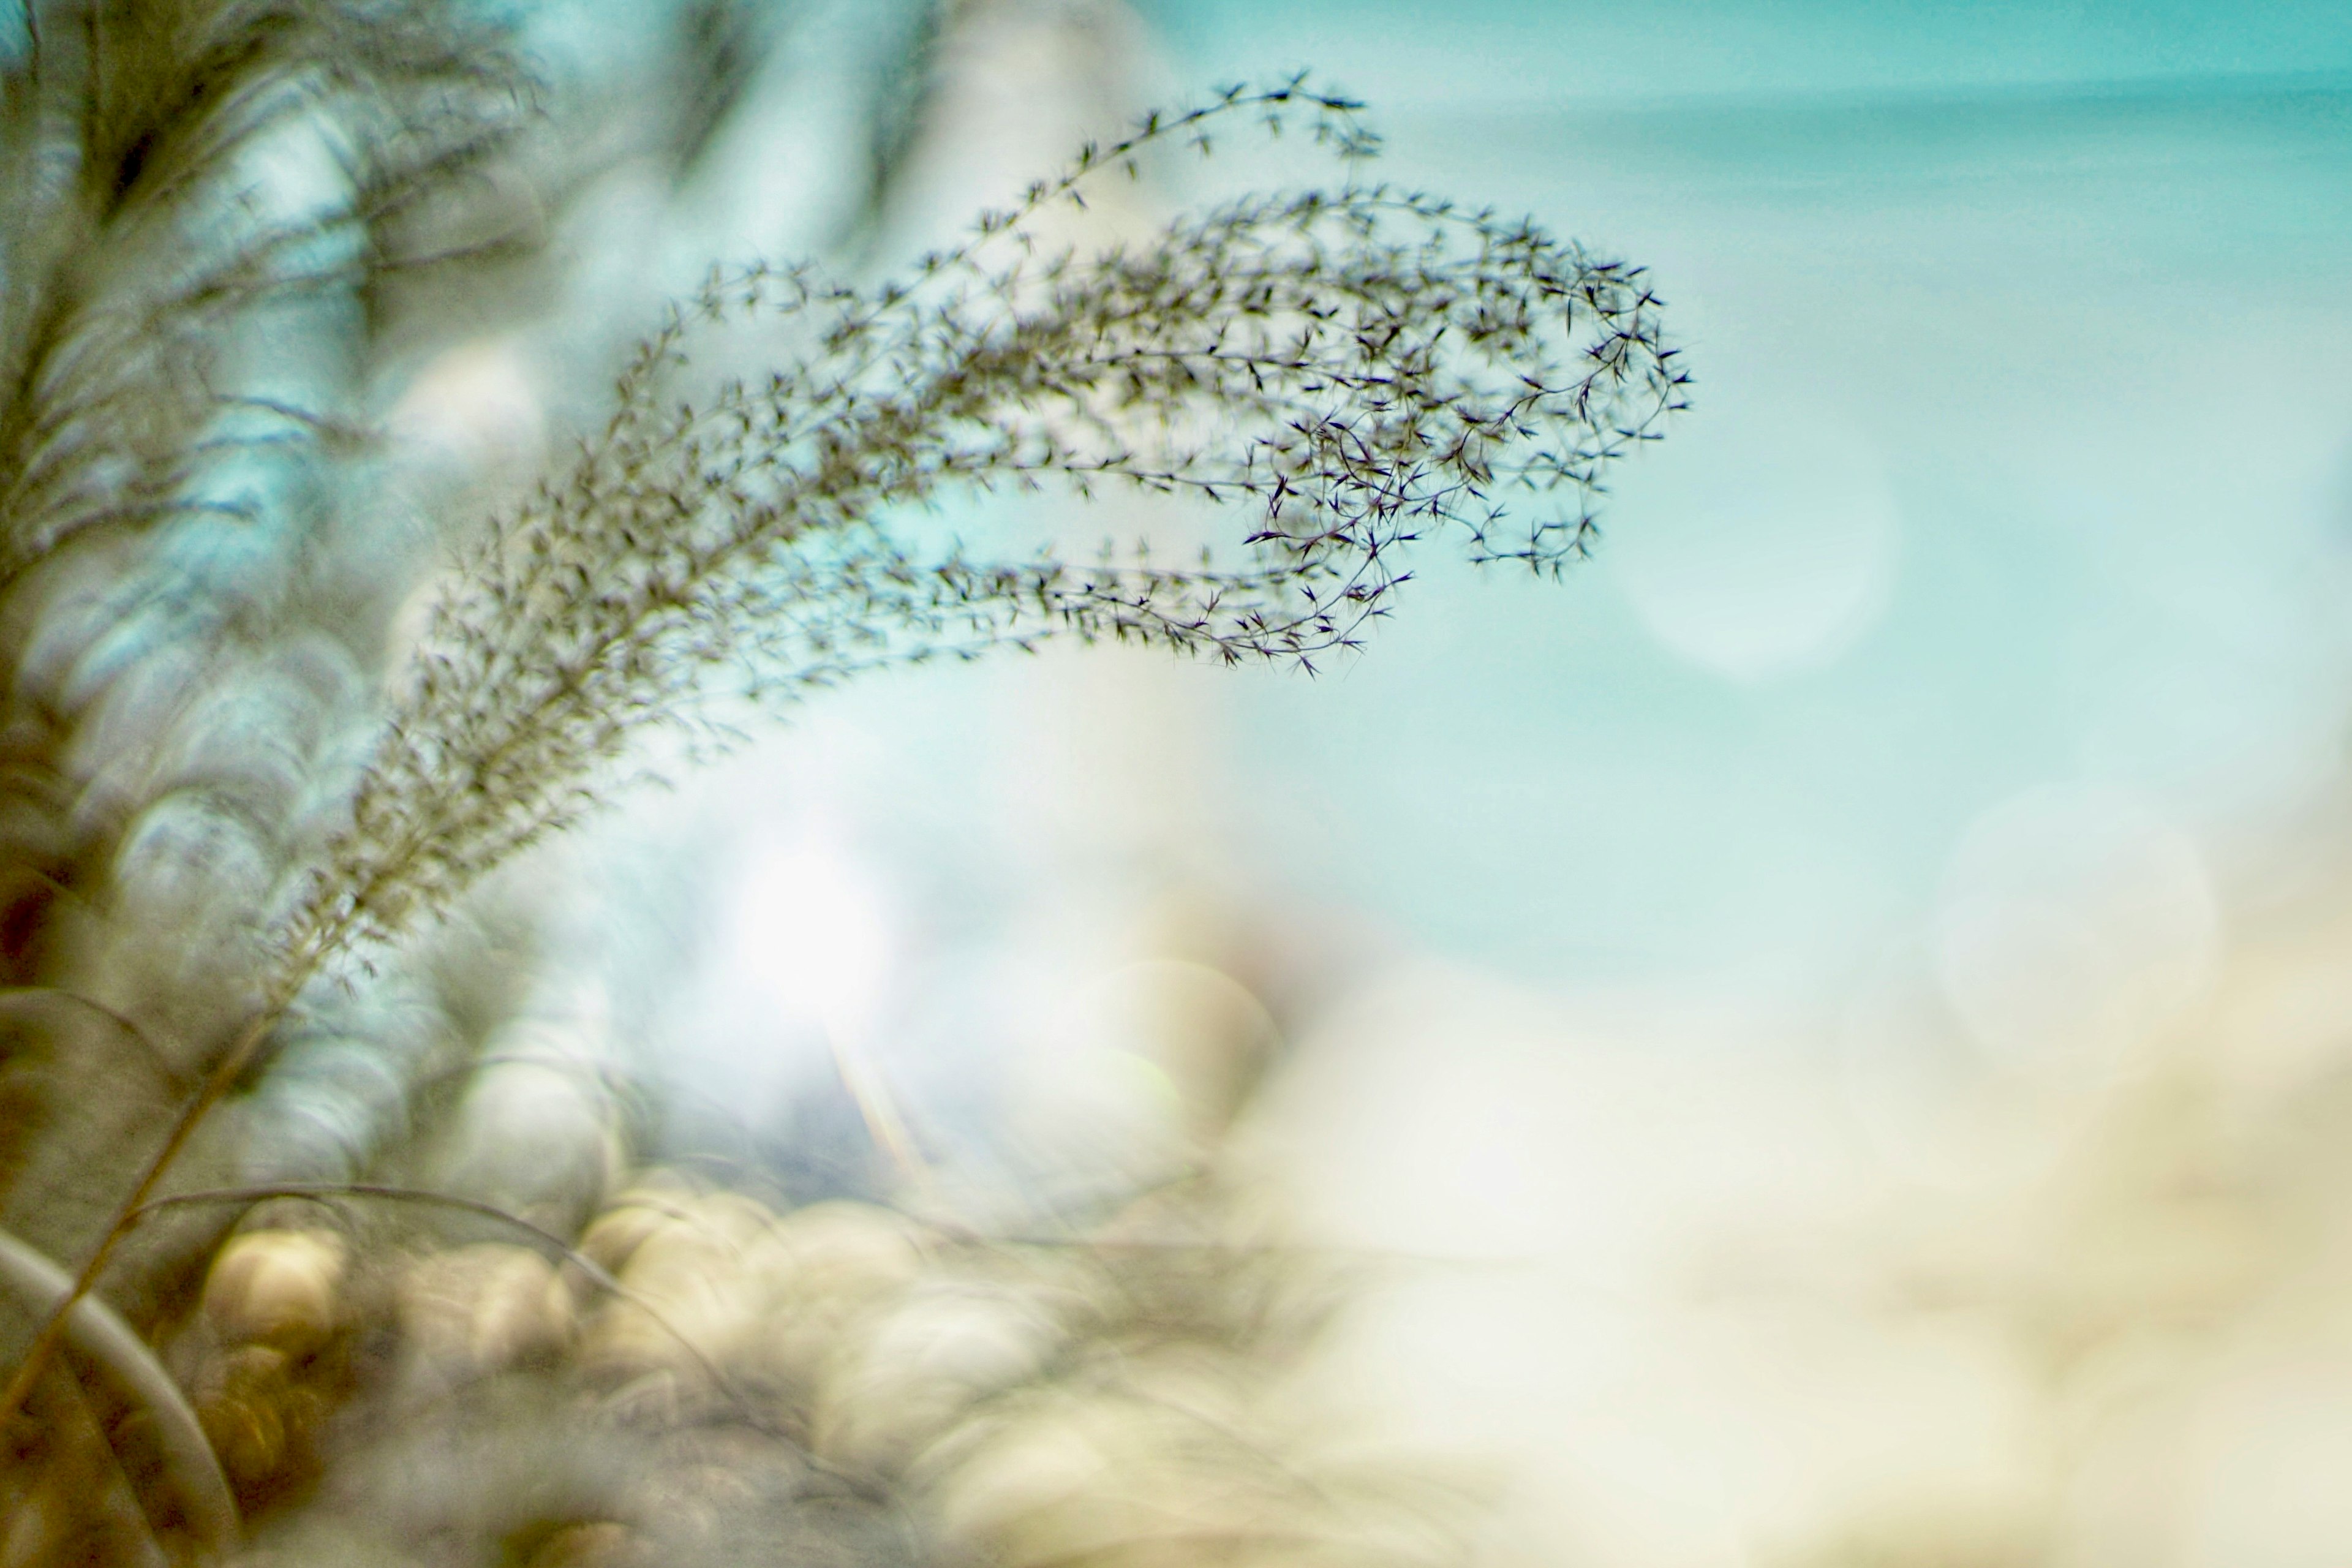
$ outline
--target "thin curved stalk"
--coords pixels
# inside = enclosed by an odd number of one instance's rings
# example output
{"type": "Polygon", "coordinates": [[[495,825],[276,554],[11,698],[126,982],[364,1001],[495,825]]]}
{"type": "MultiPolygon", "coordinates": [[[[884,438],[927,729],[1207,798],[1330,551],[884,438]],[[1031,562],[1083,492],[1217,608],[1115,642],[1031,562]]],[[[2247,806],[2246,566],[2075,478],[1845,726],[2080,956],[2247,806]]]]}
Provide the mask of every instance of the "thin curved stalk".
{"type": "MultiPolygon", "coordinates": [[[[182,1504],[184,1515],[205,1552],[221,1555],[236,1545],[242,1523],[227,1480],[190,1404],[142,1340],[101,1299],[83,1294],[64,1319],[66,1341],[89,1362],[101,1370],[121,1395],[152,1417],[163,1453],[164,1474],[182,1504]]],[[[74,1279],[45,1255],[5,1231],[0,1231],[0,1285],[33,1311],[48,1312],[71,1295],[74,1279]]]]}
{"type": "Polygon", "coordinates": [[[0,989],[0,1011],[18,1003],[63,1002],[76,1005],[109,1023],[134,1042],[174,1087],[185,1088],[186,1074],[140,1026],[123,1014],[75,990],[46,986],[24,986],[0,989]]]}
{"type": "Polygon", "coordinates": [[[0,1424],[9,1420],[22,1405],[52,1355],[78,1320],[78,1307],[89,1299],[97,1281],[167,1171],[213,1106],[227,1092],[284,1014],[287,1004],[281,1001],[266,1007],[243,1033],[184,1107],[165,1142],[148,1163],[134,1187],[115,1212],[101,1240],[78,1275],[70,1279],[0,1395],[0,1424]]]}

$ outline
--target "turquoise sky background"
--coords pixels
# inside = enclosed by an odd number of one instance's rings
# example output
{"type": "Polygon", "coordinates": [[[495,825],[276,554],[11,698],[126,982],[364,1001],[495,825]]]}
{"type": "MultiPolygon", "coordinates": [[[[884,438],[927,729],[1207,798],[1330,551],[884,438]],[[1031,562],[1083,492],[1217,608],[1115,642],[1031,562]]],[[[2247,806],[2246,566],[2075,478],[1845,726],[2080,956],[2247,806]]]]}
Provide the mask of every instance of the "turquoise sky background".
{"type": "MultiPolygon", "coordinates": [[[[1207,82],[1302,64],[1373,100],[1391,178],[1514,209],[1652,268],[1698,373],[1697,408],[1622,482],[1603,560],[1562,586],[1440,569],[1361,661],[1329,679],[1250,676],[1231,692],[1245,837],[1299,886],[1339,892],[1422,941],[1559,988],[1706,975],[1781,991],[1832,990],[1878,945],[1927,920],[1970,826],[2020,795],[2056,788],[2113,792],[2195,840],[2223,900],[2259,885],[2342,789],[2352,573],[2352,12],[2337,6],[1200,4],[1144,6],[1170,79],[1207,82]]],[[[1297,177],[1295,169],[1235,148],[1200,178],[1242,184],[1297,177]]]]}
{"type": "Polygon", "coordinates": [[[1185,63],[1251,77],[1264,72],[1269,57],[1316,67],[1399,109],[1433,103],[1553,104],[1601,99],[1758,93],[1830,93],[2192,79],[2213,75],[2322,73],[2352,69],[2352,26],[2341,6],[2316,0],[2255,5],[2077,3],[1997,0],[1926,5],[1874,0],[1668,0],[1604,5],[1574,0],[1139,0],[1138,10],[1185,63]]]}

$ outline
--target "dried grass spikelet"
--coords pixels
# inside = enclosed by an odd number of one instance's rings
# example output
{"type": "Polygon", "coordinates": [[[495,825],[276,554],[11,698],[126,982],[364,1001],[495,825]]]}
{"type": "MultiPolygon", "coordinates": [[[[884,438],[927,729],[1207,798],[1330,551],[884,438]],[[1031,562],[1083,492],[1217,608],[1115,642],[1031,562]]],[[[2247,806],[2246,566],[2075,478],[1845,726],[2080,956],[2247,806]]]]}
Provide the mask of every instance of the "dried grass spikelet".
{"type": "Polygon", "coordinates": [[[397,1287],[399,1321],[409,1347],[429,1367],[463,1376],[550,1362],[571,1345],[575,1326],[571,1289],[543,1256],[529,1247],[485,1242],[417,1258],[404,1271],[397,1287]]]}
{"type": "Polygon", "coordinates": [[[1244,1402],[1215,1399],[1204,1405],[1139,1389],[1066,1384],[1045,1386],[994,1405],[937,1447],[917,1470],[935,1527],[952,1548],[1010,1568],[1181,1568],[1205,1561],[1235,1565],[1430,1568],[1461,1560],[1466,1495],[1410,1466],[1336,1465],[1254,1418],[1244,1402]]]}
{"type": "MultiPolygon", "coordinates": [[[[1089,1431],[1085,1424],[1070,1419],[1081,1402],[1064,1392],[1033,1397],[963,1432],[953,1447],[934,1452],[925,1474],[942,1531],[950,1539],[976,1544],[1012,1565],[1023,1561],[1016,1544],[1042,1533],[1040,1519],[1103,1486],[1114,1473],[1119,1446],[1115,1431],[1089,1431]]],[[[1115,1418],[1097,1416],[1097,1420],[1116,1426],[1115,1418]]]]}
{"type": "Polygon", "coordinates": [[[1460,1562],[1476,1503],[1471,1478],[1438,1473],[1351,1422],[1343,1429],[1291,1373],[1345,1292],[1328,1260],[1285,1247],[1231,1187],[1208,1182],[1140,1200],[1087,1244],[1018,1247],[1019,1288],[1034,1304],[1051,1304],[1065,1336],[1035,1373],[971,1402],[937,1436],[915,1450],[903,1479],[950,1549],[1012,1568],[1173,1568],[1207,1560],[1230,1564],[1432,1564],[1460,1562]]]}
{"type": "Polygon", "coordinates": [[[914,1223],[887,1210],[844,1200],[809,1205],[786,1215],[763,1238],[753,1261],[765,1309],[757,1338],[745,1347],[742,1364],[747,1374],[781,1394],[795,1415],[804,1416],[832,1365],[856,1340],[857,1326],[921,1279],[929,1267],[924,1234],[914,1223]]]}
{"type": "Polygon", "coordinates": [[[680,1219],[683,1198],[664,1192],[630,1189],[617,1194],[607,1207],[592,1220],[578,1242],[579,1250],[597,1265],[616,1275],[624,1270],[640,1245],[680,1219]]]}
{"type": "Polygon", "coordinates": [[[530,1554],[524,1568],[614,1568],[636,1561],[631,1554],[635,1533],[625,1524],[610,1521],[569,1524],[550,1533],[530,1554]]]}
{"type": "Polygon", "coordinates": [[[296,1356],[315,1350],[333,1331],[341,1313],[341,1296],[349,1260],[348,1247],[341,1235],[329,1230],[248,1230],[230,1239],[215,1257],[203,1290],[203,1310],[215,1333],[229,1346],[263,1345],[296,1356]]]}
{"type": "Polygon", "coordinates": [[[971,1433],[966,1457],[950,1468],[936,1487],[937,1514],[947,1535],[1009,1568],[1040,1568],[1044,1563],[1180,1563],[1230,1556],[1234,1547],[1258,1535],[1292,1532],[1297,1523],[1297,1502],[1282,1485],[1244,1468],[1200,1463],[1195,1452],[1201,1446],[1185,1415],[1150,1400],[1064,1388],[1050,1391],[971,1433]]]}
{"type": "Polygon", "coordinates": [[[606,1386],[656,1384],[676,1394],[707,1387],[714,1373],[764,1406],[789,1429],[807,1432],[832,1370],[867,1342],[867,1326],[923,1279],[928,1266],[919,1229],[900,1216],[855,1203],[822,1203],[778,1215],[750,1198],[731,1194],[683,1194],[659,1183],[628,1192],[588,1228],[582,1251],[614,1273],[625,1292],[595,1307],[579,1347],[578,1364],[606,1386]]]}
{"type": "Polygon", "coordinates": [[[818,1388],[811,1420],[811,1445],[823,1458],[858,1473],[898,1476],[953,1429],[982,1400],[1037,1379],[1068,1339],[1068,1329],[1038,1294],[1004,1282],[949,1279],[925,1282],[857,1323],[832,1359],[818,1388]]]}
{"type": "Polygon", "coordinates": [[[335,1405],[331,1391],[320,1385],[299,1359],[272,1345],[249,1342],[206,1361],[193,1394],[201,1424],[235,1489],[248,1501],[292,1475],[308,1472],[316,1463],[316,1447],[335,1405]]]}
{"type": "Polygon", "coordinates": [[[342,1234],[326,1229],[259,1228],[235,1235],[215,1255],[202,1292],[198,1329],[188,1342],[194,1353],[188,1378],[191,1403],[233,1489],[249,1507],[316,1473],[328,1422],[348,1390],[350,1337],[367,1311],[360,1300],[364,1281],[342,1234]]]}
{"type": "Polygon", "coordinates": [[[763,1299],[755,1269],[751,1268],[752,1245],[776,1223],[773,1214],[752,1198],[727,1193],[675,1195],[659,1187],[633,1191],[592,1224],[583,1240],[583,1252],[616,1275],[628,1295],[604,1302],[589,1325],[581,1351],[581,1363],[600,1379],[619,1382],[656,1372],[692,1378],[701,1374],[698,1357],[724,1363],[755,1333],[763,1299]]]}

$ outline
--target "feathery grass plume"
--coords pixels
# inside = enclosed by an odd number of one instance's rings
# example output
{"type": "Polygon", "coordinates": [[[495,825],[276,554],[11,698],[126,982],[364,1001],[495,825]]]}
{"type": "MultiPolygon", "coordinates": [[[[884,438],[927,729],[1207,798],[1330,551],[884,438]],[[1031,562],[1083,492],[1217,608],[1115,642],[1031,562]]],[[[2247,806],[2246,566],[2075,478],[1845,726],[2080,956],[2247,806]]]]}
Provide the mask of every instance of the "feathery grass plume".
{"type": "MultiPolygon", "coordinates": [[[[1293,80],[1143,123],[981,223],[963,247],[923,258],[911,280],[861,290],[800,266],[717,273],[648,340],[618,380],[614,413],[569,465],[465,554],[435,611],[341,831],[287,898],[257,1011],[191,1097],[76,1282],[86,1292],[187,1141],[311,982],[396,941],[520,848],[576,821],[610,790],[604,773],[650,724],[691,721],[690,698],[723,687],[783,700],[872,667],[1073,637],[1301,664],[1356,642],[1406,578],[1402,556],[1427,535],[1453,532],[1472,556],[1555,571],[1590,548],[1593,500],[1608,464],[1657,431],[1686,386],[1642,274],[1515,222],[1355,178],[1374,143],[1351,101],[1293,80]],[[1224,564],[996,556],[920,537],[906,513],[951,490],[1056,480],[1085,493],[1107,482],[1236,504],[1250,520],[1240,557],[1224,564]],[[1336,188],[1238,199],[1175,224],[1150,247],[1082,257],[1040,238],[1048,216],[1166,142],[1207,148],[1213,130],[1235,118],[1306,126],[1347,168],[1336,188]],[[700,332],[761,320],[782,322],[798,346],[763,383],[729,383],[697,404],[672,401],[700,332]]],[[[0,1399],[13,1410],[58,1339],[54,1317],[0,1399]]]]}
{"type": "Polygon", "coordinates": [[[723,680],[765,698],[788,698],[869,667],[1066,637],[1138,641],[1223,658],[1295,661],[1353,646],[1405,578],[1402,551],[1429,534],[1455,532],[1473,556],[1555,571],[1588,550],[1602,470],[1681,405],[1686,377],[1662,340],[1657,300],[1636,268],[1593,258],[1532,226],[1352,178],[1372,143],[1349,100],[1291,81],[1142,125],[982,222],[963,247],[923,258],[912,279],[860,290],[801,267],[717,273],[641,347],[604,429],[472,552],[430,619],[406,693],[355,796],[352,820],[285,928],[288,973],[300,976],[358,942],[389,941],[513,852],[593,807],[608,766],[646,724],[681,719],[680,694],[723,680]],[[1251,519],[1242,557],[1229,564],[998,558],[919,537],[904,513],[953,488],[1033,487],[1051,477],[1086,493],[1107,481],[1234,503],[1251,519]],[[1151,247],[1086,258],[1040,243],[1041,219],[1161,141],[1207,142],[1216,121],[1244,115],[1279,129],[1299,116],[1349,167],[1338,189],[1245,197],[1176,223],[1151,247]],[[668,400],[698,332],[779,315],[799,331],[800,350],[762,384],[729,383],[699,404],[668,400]]]}

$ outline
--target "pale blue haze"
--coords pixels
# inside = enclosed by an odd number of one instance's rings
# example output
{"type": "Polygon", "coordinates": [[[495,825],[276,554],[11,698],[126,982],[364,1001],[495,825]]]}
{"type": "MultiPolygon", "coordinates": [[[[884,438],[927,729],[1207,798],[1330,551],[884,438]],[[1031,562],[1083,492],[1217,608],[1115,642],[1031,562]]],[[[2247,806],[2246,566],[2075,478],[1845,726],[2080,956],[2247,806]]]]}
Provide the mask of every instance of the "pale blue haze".
{"type": "MultiPolygon", "coordinates": [[[[2123,790],[2196,837],[2223,900],[2270,875],[2296,819],[2335,809],[2352,670],[2352,9],[2338,6],[1171,4],[1150,7],[1170,77],[1200,80],[1306,63],[1376,100],[1392,178],[1516,210],[1652,267],[1700,377],[1695,412],[1626,481],[1601,562],[1558,589],[1452,571],[1405,601],[1375,652],[1334,679],[1252,679],[1240,696],[1263,813],[1250,831],[1301,886],[1337,886],[1421,940],[1554,985],[1725,973],[1801,990],[1826,985],[1924,919],[1968,825],[2014,793],[2055,782],[2123,790]],[[1729,605],[1763,618],[1817,592],[1816,570],[1861,572],[1845,626],[1807,655],[1728,668],[1657,635],[1658,595],[1729,605]]],[[[1280,178],[1282,166],[1236,152],[1219,178],[1280,178]]]]}

